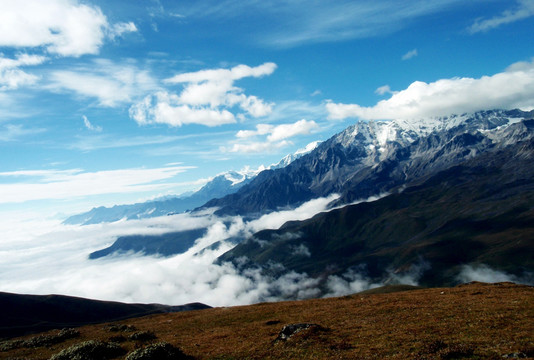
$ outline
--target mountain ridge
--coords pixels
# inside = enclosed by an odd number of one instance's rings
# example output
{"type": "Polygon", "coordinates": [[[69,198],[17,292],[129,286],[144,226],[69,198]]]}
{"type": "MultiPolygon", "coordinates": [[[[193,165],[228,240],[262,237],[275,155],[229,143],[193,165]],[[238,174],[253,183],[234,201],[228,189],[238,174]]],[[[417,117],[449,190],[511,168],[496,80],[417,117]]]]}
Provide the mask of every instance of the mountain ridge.
{"type": "MultiPolygon", "coordinates": [[[[372,188],[372,184],[358,189],[351,189],[358,178],[363,181],[372,174],[377,174],[382,168],[395,167],[414,151],[408,148],[419,141],[419,151],[426,150],[426,157],[419,156],[420,172],[411,172],[410,177],[421,176],[440,169],[424,168],[421,164],[430,164],[444,155],[437,152],[438,145],[444,145],[444,141],[463,134],[466,145],[491,147],[490,134],[494,131],[523,119],[534,118],[534,112],[524,112],[520,110],[494,110],[448,117],[410,121],[405,120],[358,122],[318,145],[316,149],[283,168],[263,172],[237,192],[218,199],[211,200],[200,208],[217,207],[220,215],[261,214],[289,207],[295,207],[308,200],[338,192],[342,193],[350,191],[359,192],[360,199],[377,195],[414,178],[399,177],[392,183],[384,183],[381,188],[372,188]],[[470,136],[478,136],[478,143],[469,144],[470,136]],[[487,138],[487,144],[482,142],[487,138]]],[[[464,158],[469,157],[470,153],[464,153],[464,158]]],[[[451,157],[451,161],[460,161],[451,157]]]]}

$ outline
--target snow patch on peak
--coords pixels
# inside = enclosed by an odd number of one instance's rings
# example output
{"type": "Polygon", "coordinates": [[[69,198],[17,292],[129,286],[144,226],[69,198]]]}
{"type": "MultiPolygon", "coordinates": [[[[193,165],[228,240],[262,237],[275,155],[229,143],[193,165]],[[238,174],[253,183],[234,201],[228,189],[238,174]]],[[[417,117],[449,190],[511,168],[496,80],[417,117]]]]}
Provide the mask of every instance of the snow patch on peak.
{"type": "Polygon", "coordinates": [[[320,141],[315,141],[311,143],[310,143],[304,148],[298,150],[293,154],[298,156],[299,155],[301,156],[309,153],[317,148],[317,146],[322,142],[320,141]]]}
{"type": "Polygon", "coordinates": [[[322,141],[315,141],[311,143],[310,143],[303,148],[296,151],[295,153],[286,155],[285,157],[281,159],[278,163],[270,165],[267,169],[273,169],[271,170],[282,168],[287,166],[297,159],[311,152],[316,149],[321,142],[322,141]]]}

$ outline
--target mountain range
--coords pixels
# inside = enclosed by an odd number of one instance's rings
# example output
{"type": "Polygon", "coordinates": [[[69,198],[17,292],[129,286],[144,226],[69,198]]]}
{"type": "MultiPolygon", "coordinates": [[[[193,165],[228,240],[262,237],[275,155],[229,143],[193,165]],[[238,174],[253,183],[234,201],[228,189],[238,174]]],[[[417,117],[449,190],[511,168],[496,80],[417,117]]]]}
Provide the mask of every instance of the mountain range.
{"type": "MultiPolygon", "coordinates": [[[[70,216],[62,223],[72,225],[86,225],[117,221],[123,219],[131,220],[176,214],[197,208],[213,198],[219,198],[236,192],[243,186],[250,182],[260,172],[265,168],[261,168],[257,170],[247,169],[240,171],[228,171],[218,175],[213,178],[197,191],[176,196],[168,196],[145,202],[125,205],[116,205],[112,207],[100,207],[94,208],[87,212],[70,216]]],[[[277,169],[285,167],[295,160],[315,149],[320,142],[316,141],[309,144],[306,147],[284,157],[278,163],[270,165],[267,169],[277,169]]]]}
{"type": "Polygon", "coordinates": [[[336,192],[341,195],[333,205],[339,208],[304,221],[288,222],[279,229],[265,230],[255,234],[219,258],[219,262],[230,261],[244,268],[260,266],[272,272],[274,262],[283,272],[295,271],[326,279],[331,275],[341,275],[352,271],[378,282],[389,282],[409,274],[416,283],[428,286],[450,285],[459,282],[458,277],[465,265],[483,265],[532,282],[534,239],[534,127],[533,112],[509,111],[490,111],[450,118],[435,119],[420,124],[396,122],[358,123],[322,144],[316,151],[271,174],[261,182],[261,175],[237,193],[208,203],[220,206],[220,212],[263,211],[279,206],[294,205],[311,197],[336,192]],[[276,188],[286,188],[292,197],[272,197],[269,192],[276,188]],[[346,205],[376,195],[378,200],[346,205]],[[270,199],[259,204],[251,199],[270,199]]]}
{"type": "MultiPolygon", "coordinates": [[[[428,286],[450,285],[459,282],[459,275],[466,266],[487,266],[528,282],[532,280],[533,261],[529,255],[534,249],[534,176],[531,164],[534,157],[534,113],[517,110],[491,110],[447,117],[405,120],[358,122],[307,152],[283,165],[268,169],[242,183],[237,191],[208,201],[196,210],[217,209],[215,214],[223,216],[238,215],[253,219],[270,212],[294,208],[312,199],[338,194],[329,211],[307,220],[288,222],[279,229],[265,230],[250,236],[218,259],[219,263],[229,261],[242,268],[258,267],[275,276],[279,272],[295,271],[326,280],[331,275],[342,276],[349,273],[358,273],[376,282],[395,282],[402,278],[428,286]]],[[[98,258],[117,251],[139,251],[149,254],[171,255],[183,251],[195,238],[182,233],[145,237],[121,237],[109,248],[90,255],[98,258]],[[185,237],[187,244],[174,244],[175,239],[185,237]]]]}

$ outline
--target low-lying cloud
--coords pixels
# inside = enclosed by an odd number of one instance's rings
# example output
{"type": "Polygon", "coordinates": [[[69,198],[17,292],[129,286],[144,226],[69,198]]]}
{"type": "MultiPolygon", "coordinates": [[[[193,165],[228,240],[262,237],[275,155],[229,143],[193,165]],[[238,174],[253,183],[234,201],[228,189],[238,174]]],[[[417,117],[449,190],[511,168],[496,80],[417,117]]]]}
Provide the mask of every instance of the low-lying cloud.
{"type": "Polygon", "coordinates": [[[518,276],[501,271],[495,270],[484,264],[474,266],[472,265],[467,265],[463,266],[457,278],[460,282],[465,283],[475,281],[490,283],[509,282],[528,284],[534,285],[534,273],[525,273],[521,276],[518,276]]]}
{"type": "Polygon", "coordinates": [[[278,227],[286,221],[306,218],[317,212],[325,210],[329,202],[331,198],[314,200],[294,210],[275,213],[248,223],[240,217],[218,217],[208,211],[200,214],[182,214],[139,220],[124,221],[82,226],[64,225],[57,221],[50,221],[15,223],[7,220],[0,222],[0,230],[5,230],[8,239],[0,244],[0,255],[4,261],[0,265],[0,291],[39,294],[55,293],[101,299],[130,302],[154,302],[170,304],[179,304],[198,301],[214,306],[245,304],[289,298],[305,298],[319,295],[318,280],[296,272],[287,272],[278,277],[264,275],[260,268],[239,269],[230,263],[213,264],[214,260],[235,245],[228,239],[238,236],[244,236],[266,227],[278,227]],[[114,255],[95,260],[88,260],[88,253],[110,246],[118,236],[139,234],[152,235],[188,230],[197,228],[206,228],[208,232],[201,238],[197,239],[194,246],[185,253],[169,257],[145,256],[140,254],[114,255]]]}
{"type": "MultiPolygon", "coordinates": [[[[391,273],[381,280],[372,280],[367,277],[364,266],[350,269],[341,275],[331,275],[325,278],[313,278],[304,273],[287,270],[280,264],[271,263],[271,271],[264,272],[260,267],[246,267],[230,263],[214,264],[214,260],[235,246],[234,239],[246,237],[259,230],[278,227],[287,221],[308,218],[318,212],[327,210],[333,197],[313,200],[296,209],[269,214],[254,221],[246,222],[240,217],[217,217],[212,210],[194,214],[189,213],[138,220],[125,220],[109,223],[81,226],[61,224],[59,220],[31,220],[19,221],[4,217],[0,220],[0,230],[4,236],[0,246],[0,291],[35,294],[61,294],[114,301],[171,304],[175,305],[198,301],[213,306],[224,306],[290,299],[300,299],[322,296],[339,296],[361,291],[388,283],[403,283],[416,284],[422,273],[428,269],[428,264],[421,262],[404,273],[391,273]],[[87,256],[92,252],[109,246],[120,236],[140,234],[145,235],[156,235],[200,228],[208,229],[186,253],[167,257],[132,254],[113,255],[90,261],[87,256]]],[[[519,278],[484,267],[465,266],[459,276],[459,281],[507,281],[532,282],[532,277],[519,278]]],[[[295,256],[312,256],[311,252],[303,243],[292,248],[295,256]]],[[[290,235],[299,238],[300,233],[290,235]]]]}

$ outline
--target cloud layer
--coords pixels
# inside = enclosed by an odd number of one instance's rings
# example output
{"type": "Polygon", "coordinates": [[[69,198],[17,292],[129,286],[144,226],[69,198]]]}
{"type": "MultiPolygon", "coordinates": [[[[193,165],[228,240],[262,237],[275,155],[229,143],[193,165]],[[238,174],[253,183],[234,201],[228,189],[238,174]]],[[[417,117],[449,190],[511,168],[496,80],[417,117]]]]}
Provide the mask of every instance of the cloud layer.
{"type": "MultiPolygon", "coordinates": [[[[362,106],[355,104],[345,104],[329,102],[326,106],[330,119],[342,119],[353,117],[367,120],[378,119],[408,119],[456,114],[488,109],[503,109],[524,108],[531,109],[534,105],[534,61],[514,64],[505,71],[491,76],[484,76],[480,78],[461,78],[443,79],[430,83],[418,81],[412,83],[407,89],[392,93],[390,99],[379,101],[375,106],[369,107],[362,106]]],[[[384,94],[389,91],[389,87],[381,87],[379,93],[384,94]]]]}
{"type": "Polygon", "coordinates": [[[287,272],[279,277],[264,276],[259,269],[248,269],[241,271],[229,263],[218,265],[212,264],[216,258],[234,246],[224,240],[237,236],[242,236],[267,227],[279,226],[285,221],[305,218],[324,210],[330,199],[317,199],[292,211],[288,211],[258,220],[253,223],[245,223],[240,217],[219,218],[208,213],[202,214],[183,214],[140,220],[122,221],[104,224],[83,226],[66,226],[54,221],[17,220],[14,224],[12,219],[0,217],[0,230],[8,237],[0,245],[0,254],[4,260],[0,265],[0,281],[3,291],[44,294],[56,293],[102,299],[132,302],[153,302],[177,304],[199,301],[215,306],[246,304],[262,301],[273,301],[288,297],[303,298],[318,295],[317,285],[319,281],[302,274],[287,272]],[[207,233],[186,253],[166,258],[138,256],[134,255],[88,260],[88,253],[110,245],[118,236],[138,234],[161,234],[169,232],[190,230],[196,228],[208,228],[207,233]],[[215,243],[219,245],[206,248],[215,243]]]}
{"type": "Polygon", "coordinates": [[[389,0],[381,1],[361,0],[357,1],[347,0],[342,0],[334,2],[325,2],[309,0],[291,1],[276,0],[267,2],[263,1],[251,1],[241,2],[233,0],[215,1],[211,0],[190,4],[183,4],[179,6],[179,11],[187,17],[196,18],[205,18],[211,21],[232,21],[236,18],[244,16],[252,17],[257,25],[256,31],[252,31],[250,35],[255,44],[259,43],[269,47],[293,47],[313,43],[346,41],[353,39],[370,38],[395,32],[421,17],[442,11],[453,5],[462,4],[459,0],[437,0],[431,1],[415,0],[404,2],[389,0]]]}
{"type": "Polygon", "coordinates": [[[142,168],[132,169],[109,170],[94,172],[86,172],[79,169],[63,170],[35,170],[0,172],[0,203],[20,203],[28,201],[48,199],[68,199],[105,194],[114,194],[145,191],[150,190],[163,190],[172,187],[173,183],[158,183],[164,180],[169,180],[178,174],[192,168],[184,166],[170,166],[170,167],[146,169],[142,168]],[[6,182],[6,180],[14,179],[14,182],[6,182]]]}

